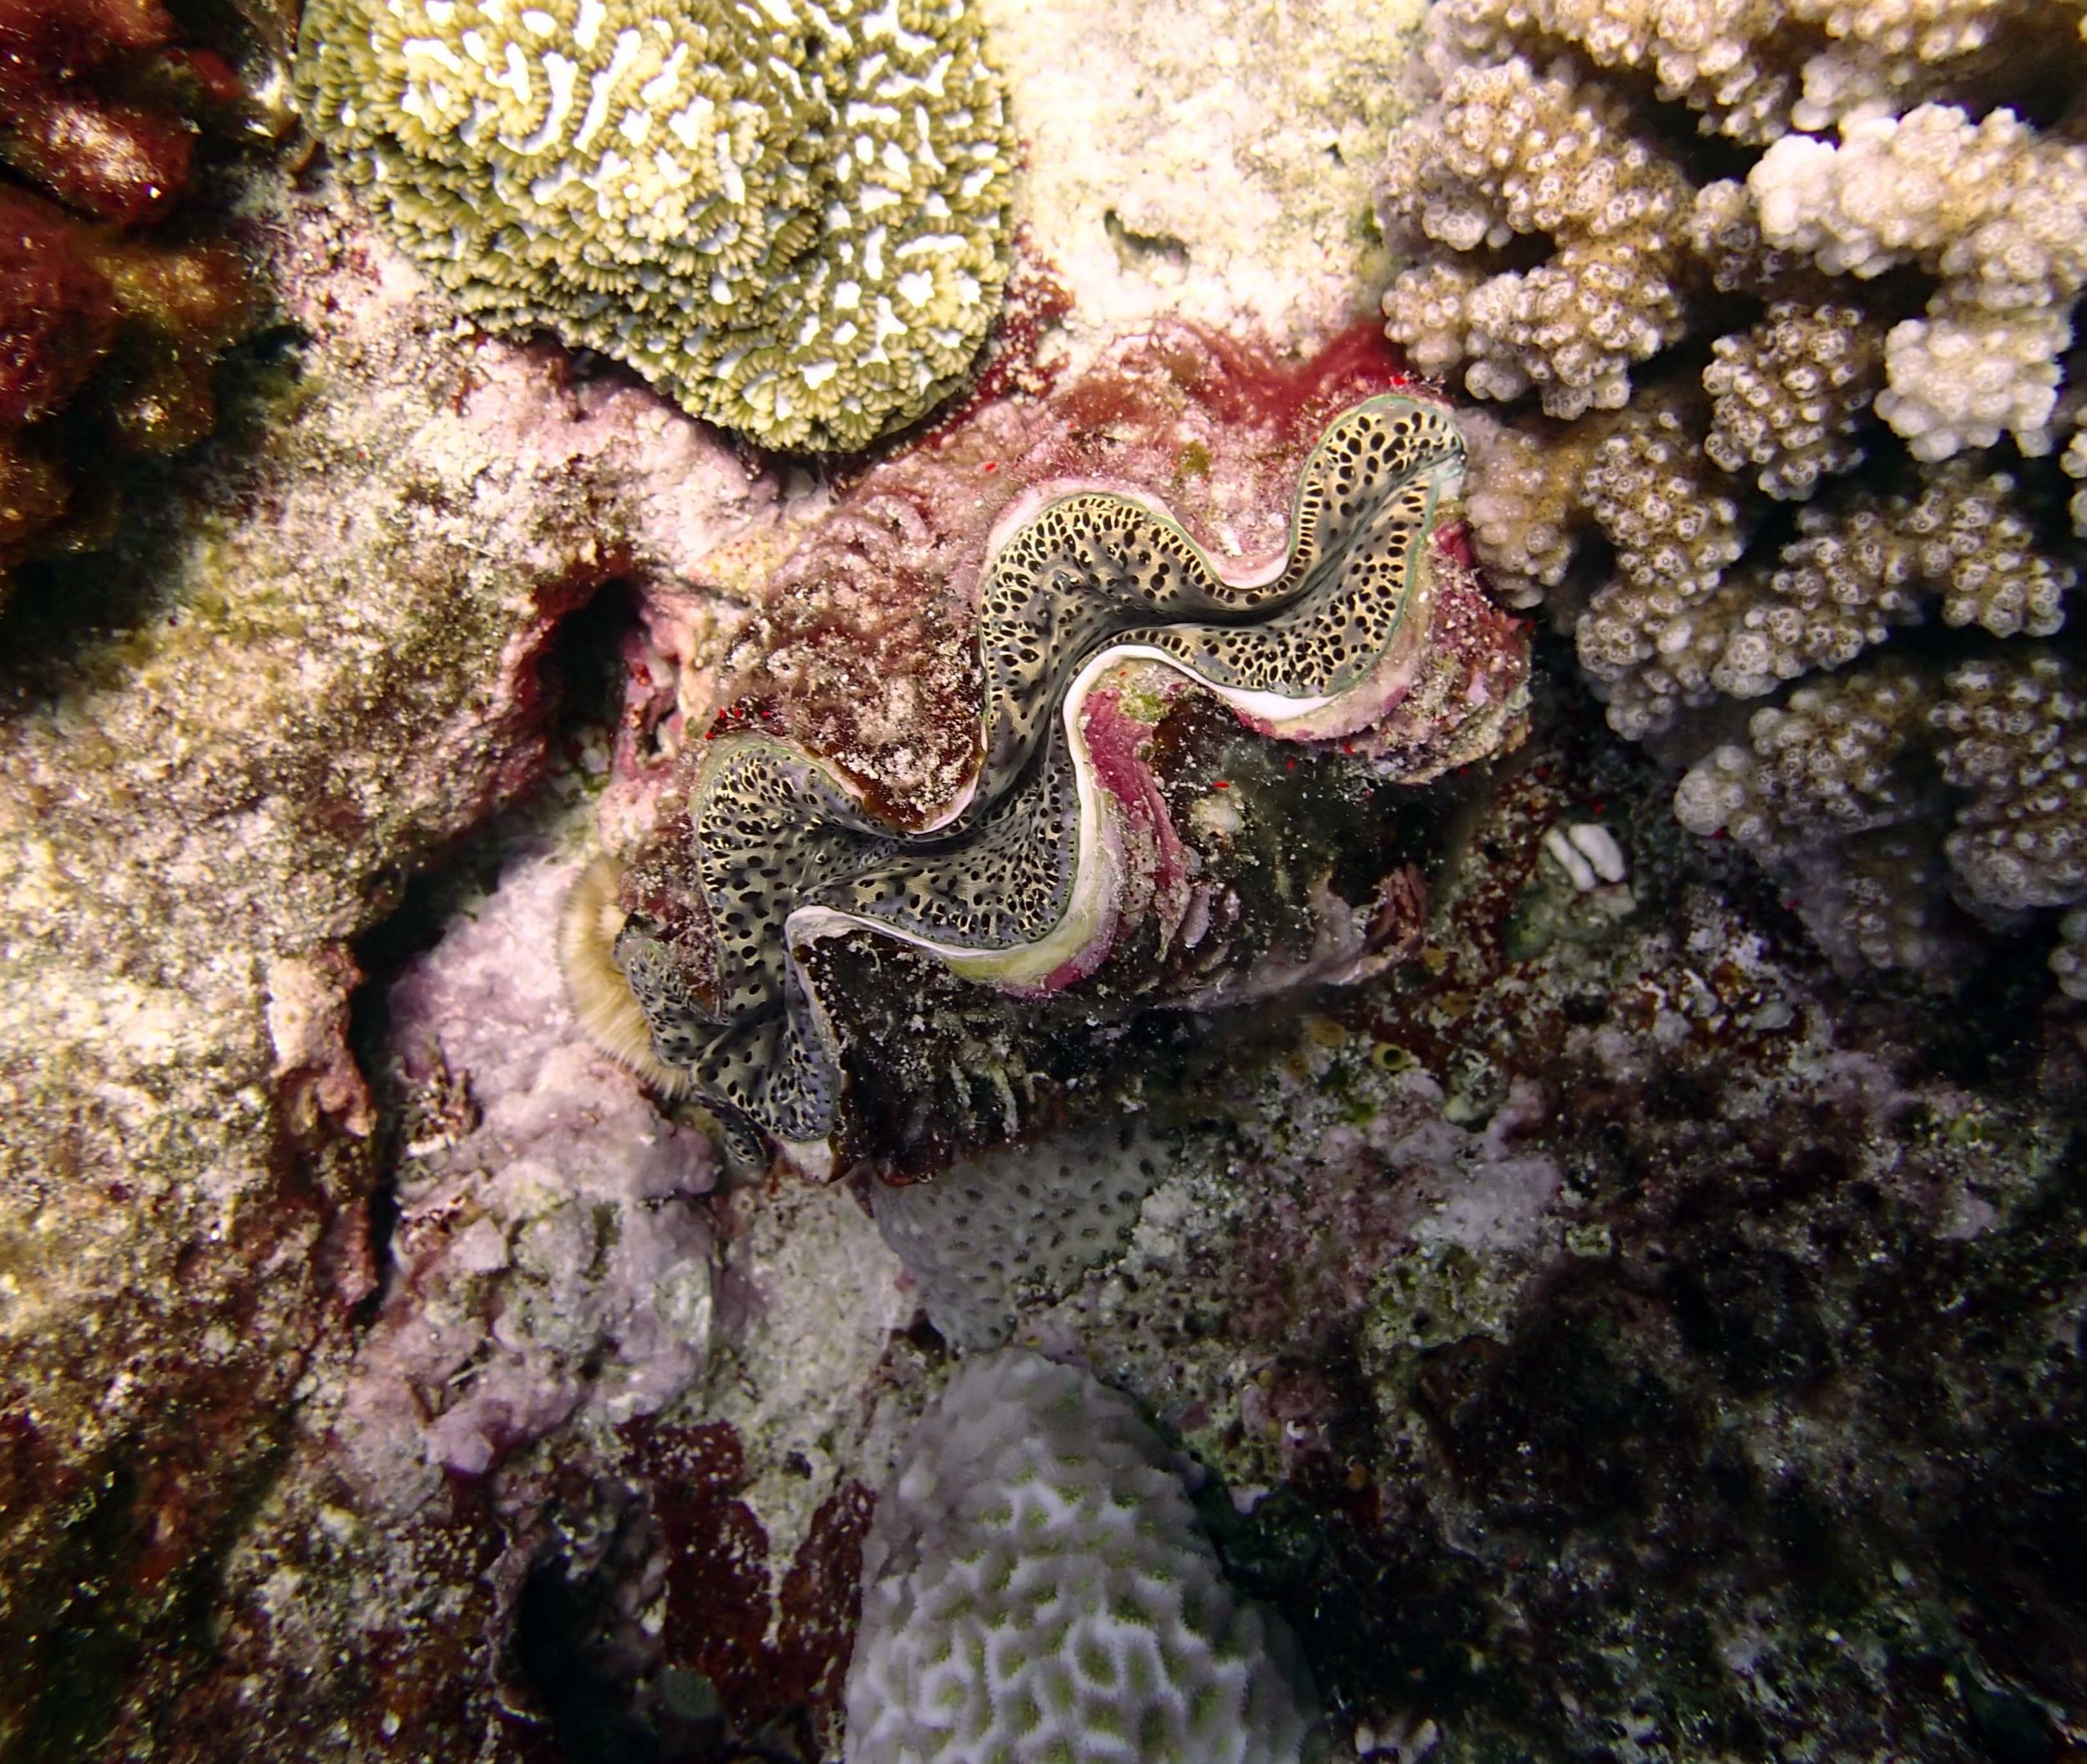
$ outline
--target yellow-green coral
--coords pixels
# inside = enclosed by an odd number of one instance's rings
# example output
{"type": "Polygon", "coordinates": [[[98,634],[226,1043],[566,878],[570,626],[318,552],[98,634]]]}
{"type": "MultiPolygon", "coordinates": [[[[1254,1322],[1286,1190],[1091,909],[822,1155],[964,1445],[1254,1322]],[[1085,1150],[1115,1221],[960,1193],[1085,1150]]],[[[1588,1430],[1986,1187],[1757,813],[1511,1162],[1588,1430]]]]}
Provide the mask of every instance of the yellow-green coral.
{"type": "Polygon", "coordinates": [[[351,179],[371,186],[401,242],[483,321],[511,330],[540,326],[628,363],[692,412],[780,448],[855,447],[922,413],[953,388],[983,340],[1004,283],[1012,154],[1001,87],[965,0],[311,0],[303,23],[299,78],[309,119],[351,179]]]}

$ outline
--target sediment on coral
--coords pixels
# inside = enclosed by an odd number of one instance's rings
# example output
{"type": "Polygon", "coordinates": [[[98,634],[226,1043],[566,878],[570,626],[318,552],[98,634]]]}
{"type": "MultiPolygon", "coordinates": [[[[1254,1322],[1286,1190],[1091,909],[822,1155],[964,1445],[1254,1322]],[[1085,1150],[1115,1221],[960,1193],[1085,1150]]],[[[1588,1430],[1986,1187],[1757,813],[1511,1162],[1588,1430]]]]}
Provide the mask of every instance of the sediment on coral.
{"type": "MultiPolygon", "coordinates": [[[[1733,707],[1852,667],[1823,690],[1862,722],[1872,686],[1906,691],[1906,667],[1942,698],[1953,669],[1986,663],[2024,680],[2044,665],[2013,644],[2049,640],[2054,662],[2079,653],[2064,618],[2083,560],[2083,456],[2066,355],[2087,270],[2087,48],[2064,8],[1979,0],[1930,8],[1833,3],[1613,8],[1584,0],[1450,0],[1434,14],[1426,60],[1432,102],[1394,134],[1379,196],[1387,235],[1411,261],[1383,297],[1388,332],[1423,366],[1494,408],[1473,422],[1472,524],[1478,555],[1516,604],[1549,604],[1620,733],[1696,759],[1734,728],[1733,707]]],[[[1984,929],[2047,932],[2070,896],[2053,881],[2026,917],[1943,856],[1972,799],[1954,787],[1925,793],[1919,812],[1855,837],[1825,816],[1753,849],[1793,882],[1815,931],[1844,960],[1952,973],[1984,929]]],[[[1705,804],[1736,776],[1730,753],[1691,774],[1685,821],[1717,826],[1705,804]]],[[[2014,714],[2043,725],[2025,743],[2067,746],[2063,695],[2037,692],[2014,714]]],[[[2087,806],[2074,800],[2018,833],[2031,842],[2087,836],[2087,806]]],[[[1756,718],[1753,754],[1764,775],[1789,763],[1789,723],[1756,718]]],[[[1940,725],[1908,727],[1908,768],[1948,772],[1940,725]]],[[[1859,762],[1824,740],[1807,748],[1818,771],[1859,762]]]]}
{"type": "Polygon", "coordinates": [[[920,416],[948,393],[971,364],[998,308],[1008,266],[1012,149],[1000,81],[965,0],[915,0],[877,10],[846,0],[767,10],[695,0],[659,10],[567,0],[512,14],[494,0],[384,7],[361,0],[319,0],[305,13],[298,73],[307,116],[351,183],[365,189],[405,248],[481,322],[510,331],[543,327],[627,363],[690,411],[780,449],[854,449],[920,416]]]}

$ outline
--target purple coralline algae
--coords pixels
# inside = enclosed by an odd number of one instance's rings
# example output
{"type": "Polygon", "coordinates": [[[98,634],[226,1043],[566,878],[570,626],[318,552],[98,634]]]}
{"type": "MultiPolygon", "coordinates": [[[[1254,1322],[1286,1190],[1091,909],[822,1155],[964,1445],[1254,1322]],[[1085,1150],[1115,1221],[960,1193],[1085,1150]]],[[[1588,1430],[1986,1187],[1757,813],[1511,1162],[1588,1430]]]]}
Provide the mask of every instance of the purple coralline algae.
{"type": "Polygon", "coordinates": [[[715,1169],[706,1138],[660,1118],[629,1074],[593,1048],[564,999],[556,970],[529,958],[553,937],[578,867],[573,860],[548,856],[519,862],[480,910],[453,922],[439,945],[411,963],[391,988],[391,1058],[406,1098],[390,1280],[379,1317],[361,1347],[336,1428],[364,1484],[391,1503],[418,1494],[431,1472],[484,1473],[506,1453],[573,1419],[613,1424],[659,1410],[693,1383],[703,1367],[711,1312],[710,1228],[695,1199],[710,1187],[715,1169]]]}

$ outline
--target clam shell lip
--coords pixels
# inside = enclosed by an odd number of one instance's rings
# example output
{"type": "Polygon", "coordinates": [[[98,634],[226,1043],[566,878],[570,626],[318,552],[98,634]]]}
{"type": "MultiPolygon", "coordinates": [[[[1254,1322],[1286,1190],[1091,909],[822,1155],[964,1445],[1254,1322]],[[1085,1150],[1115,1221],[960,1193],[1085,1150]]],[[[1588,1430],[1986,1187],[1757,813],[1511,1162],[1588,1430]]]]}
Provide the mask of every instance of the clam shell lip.
{"type": "Polygon", "coordinates": [[[1150,493],[1103,478],[1056,478],[1031,488],[1015,498],[994,522],[986,538],[981,579],[989,577],[1000,556],[1018,533],[1055,505],[1098,494],[1142,508],[1164,527],[1181,535],[1203,555],[1213,574],[1228,588],[1243,590],[1270,586],[1281,579],[1289,563],[1296,524],[1294,500],[1291,519],[1282,543],[1263,553],[1251,553],[1221,564],[1213,559],[1162,498],[1150,493]]]}
{"type": "Polygon", "coordinates": [[[1119,842],[1104,837],[1104,791],[1094,770],[1081,724],[1081,710],[1095,680],[1128,660],[1140,660],[1159,664],[1221,699],[1254,726],[1280,731],[1296,720],[1322,713],[1337,701],[1332,695],[1294,698],[1267,692],[1211,686],[1165,650],[1135,643],[1109,646],[1089,659],[1066,692],[1059,719],[1075,767],[1079,802],[1075,876],[1065,911],[1044,935],[1026,943],[992,947],[937,939],[867,914],[820,905],[801,907],[788,915],[787,936],[793,952],[820,939],[866,928],[903,942],[933,955],[962,978],[1011,989],[1052,990],[1085,975],[1099,963],[1094,946],[1113,936],[1113,903],[1121,883],[1119,842]]]}
{"type": "Polygon", "coordinates": [[[959,796],[928,825],[897,831],[873,820],[851,783],[798,745],[759,730],[725,736],[697,771],[700,884],[719,938],[719,983],[738,1017],[700,1057],[801,1169],[817,1166],[839,1082],[840,1043],[805,959],[820,942],[865,931],[924,952],[959,978],[1017,995],[1046,995],[1094,973],[1120,938],[1138,805],[1145,761],[1136,743],[1104,768],[1089,744],[1086,714],[1106,675],[1129,664],[1154,667],[1213,698],[1263,736],[1291,743],[1335,741],[1367,732],[1408,696],[1426,662],[1442,563],[1430,538],[1455,510],[1463,453],[1445,412],[1430,401],[1394,393],[1365,401],[1333,419],[1301,473],[1283,556],[1225,569],[1152,496],[1064,479],[1036,488],[1004,510],[988,541],[977,639],[987,684],[981,717],[983,761],[959,796]],[[1028,853],[1014,877],[968,844],[974,836],[1028,853]],[[742,1042],[758,1021],[787,1012],[781,1039],[742,1042]]]}

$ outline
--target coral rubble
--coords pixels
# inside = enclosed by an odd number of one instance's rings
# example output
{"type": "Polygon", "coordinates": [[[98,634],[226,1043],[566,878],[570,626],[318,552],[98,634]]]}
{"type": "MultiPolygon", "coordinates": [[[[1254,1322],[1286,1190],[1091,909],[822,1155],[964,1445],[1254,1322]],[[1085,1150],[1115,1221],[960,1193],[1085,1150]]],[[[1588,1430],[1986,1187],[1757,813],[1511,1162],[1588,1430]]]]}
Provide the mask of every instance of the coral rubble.
{"type": "Polygon", "coordinates": [[[1015,1349],[968,1362],[919,1423],[878,1504],[863,1552],[864,1614],[847,1683],[847,1764],[896,1764],[1013,1754],[1119,1756],[1142,1764],[1288,1764],[1301,1756],[1311,1711],[1289,1636],[1268,1613],[1231,1593],[1160,1443],[1126,1401],[1082,1373],[1015,1349]]]}
{"type": "Polygon", "coordinates": [[[593,1049],[558,993],[557,972],[523,958],[548,938],[578,866],[553,854],[517,862],[484,902],[453,918],[439,945],[411,963],[391,989],[391,1060],[408,1104],[391,1246],[396,1276],[382,1315],[361,1346],[336,1429],[361,1487],[394,1511],[426,1499],[437,1470],[482,1473],[506,1453],[573,1419],[612,1425],[664,1408],[697,1379],[705,1360],[711,1306],[709,1231],[694,1199],[710,1186],[715,1163],[701,1134],[659,1120],[634,1083],[593,1049]]]}
{"type": "MultiPolygon", "coordinates": [[[[2021,640],[2059,637],[2080,563],[2050,458],[2075,420],[2064,400],[2073,311],[2087,282],[2087,49],[2066,8],[1979,0],[1945,7],[1849,7],[1815,0],[1731,8],[1446,0],[1432,27],[1433,106],[1395,130],[1380,199],[1387,233],[1411,258],[1383,299],[1389,329],[1421,365],[1508,409],[1473,425],[1473,525],[1479,555],[1523,604],[1549,599],[1621,732],[1697,756],[1731,725],[1717,711],[1827,670],[1849,670],[1817,693],[1862,700],[1872,671],[1908,649],[1900,632],[1938,622],[1963,637],[1918,649],[1928,690],[1953,665],[1982,660],[2026,680],[2044,654],[2021,640]],[[1677,105],[1699,125],[1696,146],[1673,125],[1677,105]]],[[[1822,817],[1804,829],[1795,796],[1772,853],[1817,932],[1845,958],[1960,973],[1968,912],[1995,928],[2038,924],[1952,857],[1979,814],[1975,791],[1953,774],[1940,725],[1908,735],[1908,765],[1937,776],[1916,817],[1888,838],[1822,817]],[[1935,934],[1846,933],[1851,892],[1877,913],[1935,934]]],[[[1684,791],[1689,825],[1714,831],[1709,805],[1747,766],[1770,768],[1781,722],[1756,716],[1751,762],[1726,745],[1684,791]]],[[[2024,699],[2017,717],[2058,719],[2016,738],[2044,750],[2068,743],[2057,697],[2024,699]]],[[[2078,804],[2059,807],[2042,837],[2087,837],[2078,804]]],[[[2052,885],[2035,905],[2058,908],[2076,897],[2052,885]]],[[[1836,750],[1814,743],[1809,763],[1831,771],[1836,750]]],[[[2076,433],[2059,464],[2078,471],[2076,433]]]]}
{"type": "MultiPolygon", "coordinates": [[[[1303,466],[1286,552],[1250,574],[1225,574],[1175,521],[1116,490],[1072,489],[1016,507],[988,548],[974,636],[983,681],[973,776],[919,830],[878,823],[832,766],[769,734],[724,732],[700,758],[664,841],[686,846],[678,892],[639,884],[615,954],[651,1024],[657,1057],[692,1072],[700,1091],[817,1170],[830,1165],[846,1050],[819,982],[832,971],[824,946],[872,933],[973,985],[1121,1014],[1142,1004],[1214,1004],[1373,971],[1413,927],[1419,887],[1406,867],[1356,869],[1335,836],[1341,816],[1311,814],[1268,766],[1247,761],[1213,776],[1214,737],[1193,735],[1199,707],[1220,705],[1264,740],[1299,745],[1311,775],[1336,794],[1343,763],[1361,780],[1428,781],[1515,739],[1523,663],[1518,634],[1487,607],[1457,538],[1462,445],[1438,407],[1387,393],[1338,415],[1303,466]],[[1285,846],[1276,872],[1239,858],[1265,835],[1285,846]],[[1303,871],[1295,887],[1266,878],[1303,871]]],[[[1001,1077],[1007,1130],[1018,1125],[1013,1079],[1001,1077]]]]}
{"type": "Polygon", "coordinates": [[[996,311],[1007,268],[1012,151],[1000,84],[966,0],[913,0],[876,9],[846,0],[768,9],[690,0],[660,12],[617,0],[555,0],[547,9],[435,0],[403,8],[356,0],[318,0],[304,15],[299,73],[311,121],[410,251],[480,320],[511,331],[540,326],[627,362],[690,410],[778,448],[855,448],[919,416],[946,395],[968,366],[996,311]]]}

